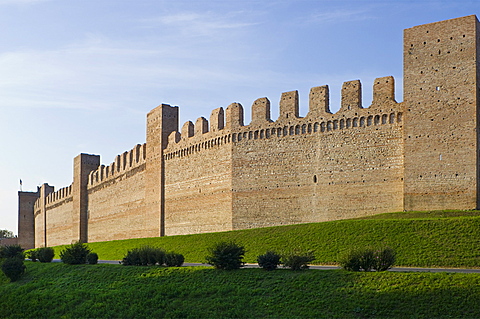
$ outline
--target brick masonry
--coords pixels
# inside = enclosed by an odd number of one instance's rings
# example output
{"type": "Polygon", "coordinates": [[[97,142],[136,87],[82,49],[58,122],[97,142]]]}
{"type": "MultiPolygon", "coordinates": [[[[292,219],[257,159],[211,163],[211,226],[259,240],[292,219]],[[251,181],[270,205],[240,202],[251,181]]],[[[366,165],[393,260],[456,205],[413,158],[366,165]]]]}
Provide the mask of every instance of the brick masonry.
{"type": "Polygon", "coordinates": [[[74,159],[74,173],[72,185],[56,191],[46,183],[35,192],[19,192],[19,242],[26,248],[64,244],[77,240],[88,242],[144,237],[211,232],[342,219],[395,211],[457,208],[472,209],[479,207],[479,142],[478,125],[480,90],[479,82],[480,24],[474,15],[420,26],[404,30],[404,103],[395,102],[393,77],[377,78],[373,84],[373,103],[367,108],[362,107],[361,82],[357,80],[343,83],[340,110],[334,114],[329,109],[329,86],[311,88],[308,115],[300,119],[298,91],[284,92],[281,97],[279,117],[275,122],[270,119],[270,101],[262,97],[252,104],[252,122],[245,126],[243,105],[236,103],[213,110],[209,119],[201,117],[180,127],[178,121],[178,107],[161,104],[147,115],[147,142],[117,156],[109,166],[100,165],[100,156],[81,154],[74,159]]]}

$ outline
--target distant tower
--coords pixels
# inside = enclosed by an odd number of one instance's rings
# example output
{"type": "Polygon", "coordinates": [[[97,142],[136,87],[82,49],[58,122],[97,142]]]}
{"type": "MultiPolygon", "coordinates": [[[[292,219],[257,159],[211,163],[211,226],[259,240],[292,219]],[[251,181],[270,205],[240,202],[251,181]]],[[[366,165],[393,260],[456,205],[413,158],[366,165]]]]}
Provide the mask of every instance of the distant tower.
{"type": "Polygon", "coordinates": [[[476,17],[475,15],[413,27],[404,31],[404,57],[405,149],[404,205],[406,210],[454,209],[473,209],[479,207],[479,123],[479,90],[480,26],[476,17]]]}
{"type": "Polygon", "coordinates": [[[18,214],[18,243],[22,248],[26,249],[30,249],[35,248],[35,234],[34,211],[34,206],[36,201],[39,197],[39,190],[36,192],[27,192],[19,191],[18,194],[19,203],[18,204],[19,209],[18,214]]]}

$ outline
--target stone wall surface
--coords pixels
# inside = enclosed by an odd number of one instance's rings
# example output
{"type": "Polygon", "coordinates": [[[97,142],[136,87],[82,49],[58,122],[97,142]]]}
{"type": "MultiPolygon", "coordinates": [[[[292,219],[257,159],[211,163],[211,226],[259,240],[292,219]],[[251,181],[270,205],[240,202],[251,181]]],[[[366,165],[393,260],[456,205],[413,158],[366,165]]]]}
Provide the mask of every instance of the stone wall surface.
{"type": "Polygon", "coordinates": [[[480,24],[474,15],[410,28],[404,32],[404,98],[402,103],[396,103],[393,76],[374,79],[373,100],[369,107],[363,107],[361,82],[355,79],[342,85],[340,110],[334,114],[330,111],[328,85],[315,87],[310,90],[307,116],[300,118],[299,94],[296,90],[281,94],[278,118],[274,122],[270,116],[270,101],[264,97],[253,102],[251,123],[244,123],[244,109],[240,103],[214,109],[208,118],[202,117],[179,126],[178,107],[162,104],[147,114],[146,143],[117,156],[109,166],[100,165],[100,156],[81,154],[74,159],[73,185],[56,191],[46,183],[35,192],[19,192],[19,240],[26,245],[40,247],[79,240],[89,242],[118,239],[199,233],[344,219],[404,210],[448,209],[479,209],[479,146],[480,134],[478,125],[480,93],[480,24]]]}

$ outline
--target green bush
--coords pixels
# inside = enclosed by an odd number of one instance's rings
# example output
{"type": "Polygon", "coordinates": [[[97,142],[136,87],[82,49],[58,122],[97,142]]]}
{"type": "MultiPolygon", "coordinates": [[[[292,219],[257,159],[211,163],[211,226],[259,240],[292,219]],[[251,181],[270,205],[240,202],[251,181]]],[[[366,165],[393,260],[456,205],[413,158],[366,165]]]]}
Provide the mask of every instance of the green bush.
{"type": "Polygon", "coordinates": [[[372,269],[378,271],[385,271],[391,268],[395,261],[395,252],[390,248],[384,248],[378,249],[367,248],[363,249],[353,249],[340,259],[339,263],[342,268],[348,271],[371,271],[372,269]]]}
{"type": "Polygon", "coordinates": [[[143,247],[133,249],[127,252],[127,253],[122,260],[121,264],[128,266],[132,265],[135,266],[149,266],[158,264],[159,265],[163,265],[165,261],[165,254],[164,250],[155,247],[147,246],[141,246],[143,247]]]}
{"type": "Polygon", "coordinates": [[[22,276],[25,272],[26,268],[24,264],[23,259],[18,258],[18,256],[13,256],[15,257],[11,257],[5,258],[0,267],[2,271],[10,280],[12,282],[16,281],[22,277],[22,276]]]}
{"type": "Polygon", "coordinates": [[[54,248],[50,247],[44,247],[36,249],[36,256],[40,262],[45,263],[51,262],[53,259],[55,255],[55,253],[54,248]]]}
{"type": "Polygon", "coordinates": [[[302,270],[307,269],[309,268],[308,263],[312,262],[315,258],[315,257],[312,251],[303,252],[299,251],[294,251],[287,253],[283,254],[281,258],[283,266],[286,267],[290,268],[293,270],[302,270]]]}
{"type": "Polygon", "coordinates": [[[37,250],[35,249],[31,249],[33,250],[30,250],[26,252],[25,253],[26,258],[30,259],[32,262],[36,262],[38,258],[37,250]]]}
{"type": "Polygon", "coordinates": [[[87,245],[81,242],[76,242],[68,246],[63,250],[60,253],[60,257],[63,263],[70,264],[85,264],[87,255],[91,252],[87,245]]]}
{"type": "Polygon", "coordinates": [[[218,269],[230,270],[237,269],[244,266],[243,258],[246,252],[244,247],[234,242],[219,242],[213,246],[208,249],[209,255],[206,256],[206,262],[211,265],[218,269]]]}
{"type": "Polygon", "coordinates": [[[5,258],[15,258],[24,259],[24,255],[23,253],[24,249],[19,245],[9,245],[5,246],[0,246],[0,259],[5,258]]]}
{"type": "Polygon", "coordinates": [[[173,252],[170,252],[165,254],[165,265],[168,267],[179,267],[183,265],[184,261],[184,257],[182,254],[178,254],[173,252]]]}
{"type": "Polygon", "coordinates": [[[98,254],[94,252],[90,252],[86,257],[87,263],[93,265],[93,264],[97,264],[98,262],[98,254]]]}
{"type": "Polygon", "coordinates": [[[391,268],[395,263],[396,258],[396,254],[394,250],[388,247],[385,248],[376,250],[375,253],[375,261],[373,267],[374,270],[379,271],[385,271],[391,268]]]}
{"type": "Polygon", "coordinates": [[[278,265],[280,265],[281,256],[278,254],[272,251],[267,251],[266,254],[258,256],[257,259],[258,265],[262,268],[269,271],[277,269],[278,265]]]}

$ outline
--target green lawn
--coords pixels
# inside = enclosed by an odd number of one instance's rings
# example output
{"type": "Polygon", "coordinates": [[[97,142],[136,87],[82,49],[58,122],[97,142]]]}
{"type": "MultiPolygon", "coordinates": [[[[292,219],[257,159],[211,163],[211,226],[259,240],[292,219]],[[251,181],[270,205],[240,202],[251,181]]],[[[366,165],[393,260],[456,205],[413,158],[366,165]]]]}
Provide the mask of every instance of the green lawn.
{"type": "MultiPolygon", "coordinates": [[[[341,254],[353,247],[361,247],[382,245],[392,247],[397,253],[397,266],[443,267],[480,267],[480,211],[436,211],[434,212],[418,212],[383,214],[367,218],[255,229],[203,234],[122,240],[109,242],[89,243],[90,247],[99,254],[99,259],[110,260],[121,260],[128,250],[143,245],[151,245],[184,254],[187,262],[203,262],[208,248],[217,241],[233,240],[245,246],[247,250],[245,261],[256,262],[256,257],[271,249],[280,252],[296,249],[315,251],[316,259],[315,264],[335,264],[341,254]]],[[[57,257],[60,248],[56,247],[57,257]]]]}
{"type": "Polygon", "coordinates": [[[165,268],[161,267],[141,267],[114,265],[83,265],[71,266],[60,263],[44,264],[27,262],[28,273],[20,282],[11,283],[0,273],[0,318],[7,318],[403,318],[480,318],[480,274],[434,273],[349,273],[342,270],[311,270],[295,272],[290,270],[279,270],[268,272],[261,269],[243,269],[235,271],[222,271],[204,267],[165,268]]]}

